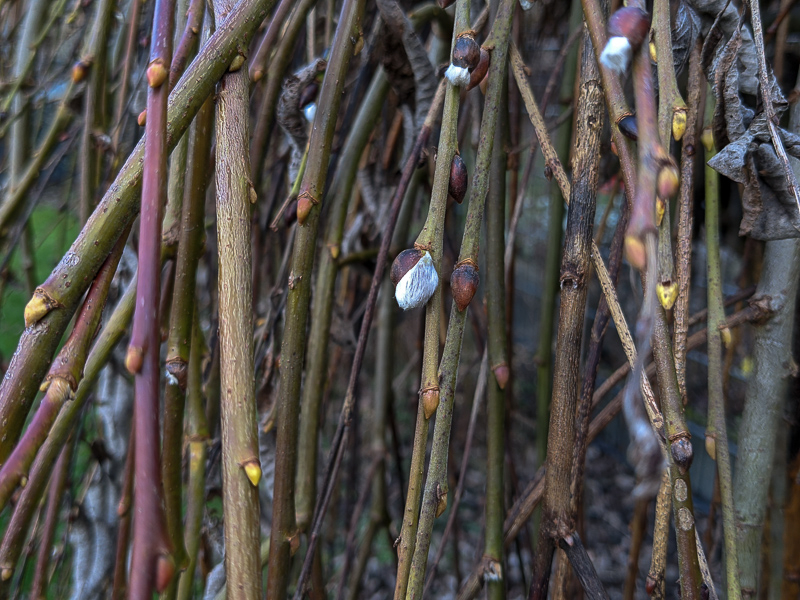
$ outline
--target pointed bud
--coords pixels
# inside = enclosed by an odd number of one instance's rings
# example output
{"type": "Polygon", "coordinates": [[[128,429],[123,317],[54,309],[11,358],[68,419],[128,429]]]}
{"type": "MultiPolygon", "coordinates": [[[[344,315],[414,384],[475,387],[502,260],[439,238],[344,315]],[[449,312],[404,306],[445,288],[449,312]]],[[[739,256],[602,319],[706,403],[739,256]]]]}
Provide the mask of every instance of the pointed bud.
{"type": "Polygon", "coordinates": [[[429,252],[414,249],[402,252],[393,263],[391,271],[392,282],[396,282],[396,291],[395,295],[399,305],[404,311],[425,305],[435,292],[439,282],[439,277],[429,252]]]}
{"type": "Polygon", "coordinates": [[[645,585],[645,590],[648,595],[651,596],[655,593],[657,584],[657,582],[655,578],[648,574],[645,585]]]}
{"type": "Polygon", "coordinates": [[[303,90],[300,96],[299,101],[299,108],[302,109],[311,103],[315,101],[319,90],[319,85],[315,81],[311,81],[303,90]]]}
{"type": "Polygon", "coordinates": [[[262,473],[258,459],[251,459],[243,464],[243,468],[249,480],[254,487],[257,487],[261,478],[262,473]]]}
{"type": "Polygon", "coordinates": [[[437,500],[436,511],[435,518],[439,517],[446,511],[448,504],[447,492],[440,490],[437,500]]]}
{"type": "Polygon", "coordinates": [[[638,141],[638,127],[635,115],[627,113],[618,118],[616,122],[618,129],[624,136],[633,141],[638,141]]]}
{"type": "Polygon", "coordinates": [[[497,365],[492,369],[498,385],[502,391],[504,390],[508,382],[510,375],[510,370],[507,364],[503,363],[497,365]]]}
{"type": "Polygon", "coordinates": [[[705,448],[707,453],[711,458],[712,460],[716,461],[716,441],[714,436],[707,434],[705,438],[705,448]]]}
{"type": "Polygon", "coordinates": [[[688,113],[686,107],[675,107],[673,114],[673,119],[672,124],[673,136],[676,141],[680,141],[685,133],[687,127],[688,113]]]}
{"type": "Polygon", "coordinates": [[[658,60],[657,59],[657,50],[656,45],[654,41],[650,41],[649,44],[649,52],[651,60],[654,64],[657,64],[658,60]]]}
{"type": "Polygon", "coordinates": [[[472,31],[465,31],[458,35],[454,45],[452,59],[452,65],[466,69],[471,71],[477,67],[480,61],[480,47],[476,40],[472,31]]]}
{"type": "Polygon", "coordinates": [[[459,311],[463,312],[469,305],[477,290],[479,279],[478,270],[470,260],[469,262],[460,263],[452,273],[450,282],[453,298],[459,311]]]}
{"type": "Polygon", "coordinates": [[[160,554],[157,560],[156,571],[156,590],[160,593],[167,589],[175,573],[175,563],[171,555],[165,554],[160,554]]]}
{"type": "Polygon", "coordinates": [[[241,54],[237,54],[233,59],[229,67],[229,72],[235,72],[241,69],[245,61],[245,57],[241,54]]]}
{"type": "Polygon", "coordinates": [[[317,203],[311,195],[307,192],[299,195],[297,202],[297,210],[296,212],[298,224],[302,227],[307,220],[313,207],[317,203]]]}
{"type": "Polygon", "coordinates": [[[677,298],[679,289],[677,282],[669,282],[663,283],[658,283],[656,289],[659,302],[665,310],[670,310],[673,306],[677,298]]]}
{"type": "Polygon", "coordinates": [[[137,123],[140,127],[144,127],[146,124],[147,113],[147,109],[145,109],[138,115],[137,119],[137,123]]]}
{"type": "Polygon", "coordinates": [[[726,326],[721,329],[720,332],[722,341],[726,349],[729,348],[732,342],[732,336],[730,328],[726,326]]]}
{"type": "Polygon", "coordinates": [[[656,203],[656,226],[660,227],[664,215],[666,211],[666,202],[661,198],[657,196],[656,203]]]}
{"type": "Polygon", "coordinates": [[[668,199],[673,197],[678,194],[680,183],[680,178],[678,169],[674,162],[671,161],[663,166],[662,166],[658,174],[657,183],[657,196],[664,199],[668,199]]]}
{"type": "Polygon", "coordinates": [[[72,70],[71,75],[73,83],[77,84],[83,81],[87,76],[90,68],[92,64],[92,60],[88,58],[83,58],[74,64],[72,70]]]}
{"type": "Polygon", "coordinates": [[[259,81],[263,78],[264,70],[259,68],[253,71],[251,76],[251,80],[253,83],[257,83],[259,81]]]}
{"type": "Polygon", "coordinates": [[[28,327],[38,322],[52,310],[60,306],[60,304],[54,300],[42,289],[39,288],[35,290],[32,298],[27,304],[24,311],[24,316],[25,326],[28,327]]]}
{"type": "Polygon", "coordinates": [[[143,364],[143,357],[144,353],[143,348],[135,346],[129,346],[126,355],[125,362],[125,366],[129,373],[136,375],[141,371],[143,364]]]}
{"type": "Polygon", "coordinates": [[[452,159],[449,183],[449,193],[459,205],[462,203],[466,194],[468,182],[468,175],[466,165],[460,155],[456,154],[452,159]]]}
{"type": "Polygon", "coordinates": [[[440,394],[438,388],[431,388],[424,391],[422,394],[423,411],[426,420],[431,418],[438,408],[440,401],[440,394]]]}
{"type": "Polygon", "coordinates": [[[471,72],[470,77],[470,81],[465,91],[469,91],[479,84],[481,84],[485,81],[490,63],[490,53],[485,48],[481,47],[480,50],[480,58],[478,64],[471,72]]]}
{"type": "Polygon", "coordinates": [[[158,88],[167,80],[168,72],[163,60],[160,58],[156,58],[148,67],[146,73],[148,84],[150,88],[158,88]]]}
{"type": "Polygon", "coordinates": [[[706,127],[703,131],[701,136],[701,140],[707,152],[711,152],[715,147],[713,135],[712,131],[710,127],[706,127]]]}

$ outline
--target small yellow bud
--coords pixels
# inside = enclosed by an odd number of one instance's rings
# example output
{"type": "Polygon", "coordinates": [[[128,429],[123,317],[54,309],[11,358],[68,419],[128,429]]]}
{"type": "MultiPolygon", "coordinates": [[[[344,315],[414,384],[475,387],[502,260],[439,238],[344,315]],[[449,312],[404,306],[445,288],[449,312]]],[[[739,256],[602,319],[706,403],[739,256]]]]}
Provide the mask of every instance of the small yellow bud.
{"type": "Polygon", "coordinates": [[[258,486],[262,473],[259,463],[257,459],[249,459],[243,466],[245,472],[248,478],[253,486],[258,486]]]}
{"type": "Polygon", "coordinates": [[[732,342],[732,336],[730,328],[724,327],[720,332],[722,341],[725,347],[725,348],[729,348],[732,342]]]}
{"type": "Polygon", "coordinates": [[[144,109],[138,116],[137,118],[137,122],[140,127],[144,127],[146,124],[147,113],[147,109],[144,109]]]}
{"type": "Polygon", "coordinates": [[[679,289],[677,283],[658,283],[656,289],[659,301],[662,306],[665,310],[671,309],[677,298],[679,289]]]}
{"type": "Polygon", "coordinates": [[[712,460],[716,461],[716,442],[715,437],[711,435],[707,435],[705,438],[705,445],[706,451],[712,460]]]}
{"type": "Polygon", "coordinates": [[[431,418],[431,417],[436,411],[439,405],[440,400],[438,387],[424,391],[422,395],[423,409],[426,420],[431,418]]]}
{"type": "Polygon", "coordinates": [[[662,221],[666,210],[666,202],[662,198],[658,197],[656,201],[656,225],[660,227],[662,221]]]}
{"type": "Polygon", "coordinates": [[[673,136],[676,141],[680,141],[685,133],[687,126],[687,120],[688,120],[686,107],[675,107],[673,114],[672,128],[673,132],[673,136]]]}
{"type": "Polygon", "coordinates": [[[229,67],[229,72],[236,72],[241,68],[245,61],[245,57],[241,54],[237,54],[233,59],[229,67]]]}
{"type": "Polygon", "coordinates": [[[11,568],[5,567],[0,572],[0,579],[2,579],[2,581],[7,581],[11,578],[13,574],[13,570],[11,568]]]}
{"type": "Polygon", "coordinates": [[[126,354],[125,363],[125,367],[130,373],[135,375],[141,371],[143,364],[144,351],[142,347],[134,346],[129,346],[126,354]]]}
{"type": "Polygon", "coordinates": [[[650,41],[649,46],[649,52],[652,62],[657,64],[658,60],[657,59],[657,50],[656,45],[654,41],[650,41]]]}
{"type": "Polygon", "coordinates": [[[146,74],[149,87],[154,88],[160,87],[167,79],[168,75],[168,71],[162,59],[158,58],[149,64],[146,74]]]}
{"type": "Polygon", "coordinates": [[[714,143],[713,134],[710,127],[706,127],[703,131],[701,136],[701,140],[707,152],[711,152],[714,148],[714,143]]]}

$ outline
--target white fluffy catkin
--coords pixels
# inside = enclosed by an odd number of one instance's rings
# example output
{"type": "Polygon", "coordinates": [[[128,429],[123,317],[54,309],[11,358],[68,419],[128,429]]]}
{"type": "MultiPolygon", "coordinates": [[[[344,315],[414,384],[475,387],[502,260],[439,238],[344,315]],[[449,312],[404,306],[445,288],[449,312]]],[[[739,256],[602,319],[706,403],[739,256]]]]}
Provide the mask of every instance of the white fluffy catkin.
{"type": "Polygon", "coordinates": [[[430,254],[426,251],[417,263],[401,278],[396,287],[396,298],[399,305],[403,310],[408,310],[425,305],[435,292],[439,282],[439,278],[430,254]]]}
{"type": "Polygon", "coordinates": [[[470,81],[470,73],[468,69],[456,66],[451,63],[445,73],[445,76],[452,85],[462,87],[468,85],[470,81]]]}
{"type": "Polygon", "coordinates": [[[609,38],[601,54],[600,60],[602,64],[611,70],[619,74],[623,74],[629,66],[632,55],[632,48],[630,43],[627,38],[620,36],[614,36],[609,38]]]}

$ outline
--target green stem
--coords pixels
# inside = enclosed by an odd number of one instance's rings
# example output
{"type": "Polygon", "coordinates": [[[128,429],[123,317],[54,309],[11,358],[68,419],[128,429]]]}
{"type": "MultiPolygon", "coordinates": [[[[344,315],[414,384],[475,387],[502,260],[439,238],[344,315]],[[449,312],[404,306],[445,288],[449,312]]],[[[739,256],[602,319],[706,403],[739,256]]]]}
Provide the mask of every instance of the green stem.
{"type": "MultiPolygon", "coordinates": [[[[505,490],[504,483],[505,447],[505,390],[509,377],[509,367],[507,353],[505,284],[504,272],[506,185],[507,154],[505,150],[508,126],[508,114],[501,111],[496,129],[490,169],[489,200],[486,209],[486,293],[488,320],[488,362],[495,377],[488,377],[487,388],[487,458],[485,518],[486,522],[484,553],[493,563],[494,577],[487,577],[488,598],[492,600],[504,600],[506,584],[505,580],[503,531],[505,490]]],[[[499,105],[506,106],[508,97],[507,70],[503,69],[503,84],[499,105]]]]}
{"type": "MultiPolygon", "coordinates": [[[[0,385],[0,419],[13,431],[19,432],[35,395],[66,328],[80,300],[126,225],[134,219],[138,211],[144,144],[142,139],[113,183],[69,250],[26,307],[26,329],[21,337],[13,360],[0,385]]],[[[219,28],[187,70],[171,95],[167,119],[167,149],[173,148],[241,46],[245,48],[273,0],[258,0],[251,2],[241,2],[219,28]]],[[[17,437],[9,436],[0,442],[0,461],[4,461],[17,437]]]]}
{"type": "MultiPolygon", "coordinates": [[[[208,99],[201,109],[194,123],[188,144],[191,157],[188,167],[179,234],[178,252],[175,262],[175,275],[166,358],[167,381],[164,393],[164,420],[162,440],[162,476],[164,484],[165,505],[167,529],[175,551],[175,560],[178,567],[184,570],[188,562],[184,541],[181,504],[184,408],[188,381],[189,362],[193,341],[192,323],[195,310],[196,274],[203,247],[206,186],[215,105],[208,99]]],[[[172,581],[170,596],[174,597],[177,580],[172,581]]]]}
{"type": "MultiPolygon", "coordinates": [[[[738,584],[738,554],[733,499],[731,467],[725,415],[725,401],[723,389],[723,332],[725,320],[722,291],[722,280],[720,260],[719,201],[719,177],[716,171],[705,165],[705,212],[708,285],[707,289],[708,321],[708,422],[706,434],[706,447],[717,464],[721,497],[726,567],[727,597],[732,600],[741,599],[741,590],[738,584]]],[[[706,118],[713,116],[714,104],[712,94],[707,95],[706,118]]],[[[712,148],[706,155],[706,163],[714,156],[715,152],[712,148]]]]}
{"type": "Polygon", "coordinates": [[[267,591],[268,600],[285,599],[288,584],[291,558],[291,540],[297,535],[296,526],[294,485],[297,459],[300,392],[306,341],[306,328],[313,266],[320,212],[319,204],[323,196],[334,132],[345,81],[345,76],[359,32],[365,0],[344,0],[330,59],[322,85],[317,111],[311,133],[307,166],[298,200],[298,228],[293,250],[291,271],[289,277],[284,334],[281,349],[280,391],[277,401],[277,451],[274,480],[274,497],[267,591]],[[303,214],[303,204],[309,209],[303,214]]]}
{"type": "Polygon", "coordinates": [[[335,178],[331,187],[333,192],[326,230],[325,247],[321,253],[314,289],[315,293],[311,319],[305,381],[302,392],[300,416],[296,498],[297,525],[300,531],[306,531],[310,523],[316,497],[318,438],[320,408],[328,374],[328,346],[334,299],[334,291],[338,267],[339,247],[343,238],[345,219],[352,194],[360,158],[380,114],[390,86],[383,69],[379,67],[367,92],[344,147],[335,178]]]}
{"type": "MultiPolygon", "coordinates": [[[[422,598],[422,594],[434,520],[445,509],[448,489],[447,462],[451,426],[454,409],[454,396],[467,310],[459,310],[454,302],[437,379],[441,387],[430,460],[420,512],[416,541],[406,599],[422,598]]],[[[477,264],[482,220],[489,183],[496,129],[506,82],[507,55],[514,4],[511,0],[502,0],[492,30],[483,46],[493,49],[480,132],[480,139],[459,260],[459,264],[477,264]]],[[[447,171],[448,178],[453,152],[440,140],[434,184],[434,193],[440,169],[447,171]]],[[[455,31],[459,31],[460,22],[457,14],[455,31]]],[[[426,343],[429,336],[428,324],[426,319],[426,343]]],[[[433,238],[441,244],[441,235],[433,238]]],[[[423,363],[423,384],[425,375],[425,363],[423,363]]],[[[498,276],[502,279],[502,269],[498,276]]]]}
{"type": "MultiPolygon", "coordinates": [[[[251,268],[251,196],[253,189],[249,181],[248,139],[249,117],[249,79],[246,63],[236,59],[240,66],[223,76],[218,87],[216,126],[216,198],[217,226],[221,396],[221,420],[225,562],[227,584],[237,591],[237,598],[256,600],[262,596],[261,568],[259,560],[260,537],[258,484],[261,477],[254,382],[251,268]]],[[[215,2],[214,10],[217,23],[223,22],[234,6],[233,0],[215,2]]]]}

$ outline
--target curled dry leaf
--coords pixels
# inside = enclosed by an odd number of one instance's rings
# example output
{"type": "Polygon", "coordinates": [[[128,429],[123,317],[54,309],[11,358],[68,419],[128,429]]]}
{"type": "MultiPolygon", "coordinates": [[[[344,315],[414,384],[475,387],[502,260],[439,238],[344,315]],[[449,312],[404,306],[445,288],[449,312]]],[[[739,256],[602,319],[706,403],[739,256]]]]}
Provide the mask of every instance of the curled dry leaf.
{"type": "Polygon", "coordinates": [[[300,97],[306,89],[326,67],[326,61],[318,58],[316,61],[287,78],[283,86],[283,91],[279,99],[276,111],[276,120],[286,134],[292,150],[291,162],[289,166],[289,177],[292,182],[296,179],[308,139],[308,122],[300,107],[300,97]]]}
{"type": "MultiPolygon", "coordinates": [[[[757,239],[769,240],[800,236],[800,216],[793,192],[786,179],[783,165],[776,153],[763,107],[752,108],[743,101],[742,93],[748,93],[745,74],[746,66],[741,60],[745,50],[745,27],[740,23],[725,44],[720,44],[708,69],[716,104],[712,125],[713,137],[719,152],[707,163],[721,174],[744,186],[742,201],[743,217],[740,226],[740,235],[749,235],[757,239]]],[[[775,114],[779,116],[785,111],[787,104],[774,77],[770,73],[770,96],[775,114]]],[[[800,138],[779,128],[786,152],[800,157],[800,138]]],[[[706,47],[704,54],[710,54],[711,50],[706,47]]]]}

